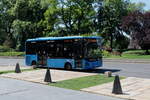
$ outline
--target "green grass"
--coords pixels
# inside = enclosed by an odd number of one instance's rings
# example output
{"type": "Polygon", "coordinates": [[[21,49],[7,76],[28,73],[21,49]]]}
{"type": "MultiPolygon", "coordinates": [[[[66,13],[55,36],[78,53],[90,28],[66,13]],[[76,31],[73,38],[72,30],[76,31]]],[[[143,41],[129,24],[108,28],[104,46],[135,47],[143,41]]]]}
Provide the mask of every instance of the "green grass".
{"type": "Polygon", "coordinates": [[[131,50],[123,52],[121,56],[117,55],[111,55],[105,58],[112,58],[125,59],[150,59],[150,55],[145,55],[145,50],[131,50]]]}
{"type": "MultiPolygon", "coordinates": [[[[15,68],[14,70],[2,71],[0,71],[0,74],[4,74],[11,73],[15,73],[15,68]]],[[[36,69],[21,69],[22,72],[28,71],[39,70],[38,68],[36,69]]]]}
{"type": "Polygon", "coordinates": [[[125,59],[123,58],[128,59],[150,59],[150,55],[143,55],[129,54],[123,54],[121,57],[119,56],[112,55],[109,57],[106,58],[112,58],[125,59]]]}
{"type": "Polygon", "coordinates": [[[90,87],[106,83],[111,82],[114,80],[114,77],[109,77],[109,78],[103,75],[92,75],[94,76],[89,76],[77,78],[68,80],[66,80],[54,83],[51,83],[48,85],[52,86],[56,86],[57,87],[71,89],[76,90],[80,90],[81,89],[90,87]]]}
{"type": "Polygon", "coordinates": [[[145,50],[131,50],[123,52],[125,54],[144,54],[145,52],[145,50]]]}
{"type": "Polygon", "coordinates": [[[23,52],[0,52],[0,56],[24,56],[26,54],[23,52]]]}

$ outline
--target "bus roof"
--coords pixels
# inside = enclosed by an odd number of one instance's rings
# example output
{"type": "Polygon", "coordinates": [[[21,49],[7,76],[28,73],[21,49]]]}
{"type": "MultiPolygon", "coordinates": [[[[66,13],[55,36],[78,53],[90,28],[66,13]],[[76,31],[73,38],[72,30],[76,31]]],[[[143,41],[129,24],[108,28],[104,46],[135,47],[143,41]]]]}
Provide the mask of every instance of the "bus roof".
{"type": "Polygon", "coordinates": [[[67,36],[65,37],[42,37],[38,38],[28,39],[27,42],[29,41],[33,42],[31,41],[40,41],[53,40],[59,40],[72,39],[101,39],[101,37],[97,36],[67,36]]]}

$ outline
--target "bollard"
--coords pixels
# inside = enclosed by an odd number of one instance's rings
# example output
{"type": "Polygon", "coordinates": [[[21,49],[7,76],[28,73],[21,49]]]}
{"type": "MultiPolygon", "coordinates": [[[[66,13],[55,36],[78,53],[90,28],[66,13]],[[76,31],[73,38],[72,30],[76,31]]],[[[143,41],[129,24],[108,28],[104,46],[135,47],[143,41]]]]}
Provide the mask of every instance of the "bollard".
{"type": "Polygon", "coordinates": [[[15,73],[21,73],[20,67],[19,63],[16,63],[15,73]]]}
{"type": "Polygon", "coordinates": [[[52,82],[51,78],[50,69],[47,69],[47,71],[45,77],[44,82],[48,82],[51,83],[52,82]]]}
{"type": "Polygon", "coordinates": [[[107,77],[112,77],[112,72],[111,71],[107,71],[103,74],[107,77]]]}
{"type": "Polygon", "coordinates": [[[114,82],[113,87],[112,93],[117,94],[123,94],[120,81],[119,76],[120,75],[116,75],[115,78],[114,82]]]}
{"type": "Polygon", "coordinates": [[[37,65],[33,65],[32,68],[35,69],[37,68],[37,65]]]}

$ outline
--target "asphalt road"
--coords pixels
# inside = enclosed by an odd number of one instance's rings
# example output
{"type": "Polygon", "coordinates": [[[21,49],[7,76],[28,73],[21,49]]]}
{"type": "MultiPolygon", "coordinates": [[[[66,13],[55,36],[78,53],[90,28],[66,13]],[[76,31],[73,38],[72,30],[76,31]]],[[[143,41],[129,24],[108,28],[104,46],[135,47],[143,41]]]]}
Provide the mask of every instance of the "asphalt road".
{"type": "Polygon", "coordinates": [[[99,72],[112,71],[114,75],[118,75],[117,74],[121,76],[134,77],[146,78],[150,78],[150,62],[149,64],[147,63],[128,63],[114,62],[104,62],[104,64],[102,68],[100,69],[103,69],[97,72],[99,72]]]}
{"type": "MultiPolygon", "coordinates": [[[[134,77],[149,78],[150,78],[150,62],[149,64],[147,63],[148,64],[144,63],[126,63],[118,62],[114,61],[116,62],[104,62],[103,67],[102,67],[98,69],[93,71],[89,71],[89,72],[100,73],[104,73],[106,71],[112,71],[114,75],[117,74],[121,76],[134,77]]],[[[18,61],[20,65],[21,66],[25,66],[25,62],[24,59],[16,59],[10,58],[12,59],[4,58],[0,58],[0,66],[15,66],[18,61]]]]}
{"type": "Polygon", "coordinates": [[[119,99],[111,97],[110,97],[94,94],[78,91],[70,90],[59,88],[49,86],[45,85],[39,84],[28,82],[17,80],[4,78],[0,78],[0,100],[121,100],[123,99],[119,99]]]}
{"type": "Polygon", "coordinates": [[[15,63],[19,63],[21,66],[25,66],[25,62],[24,59],[20,59],[10,58],[0,58],[0,66],[15,66],[17,64],[15,63]]]}

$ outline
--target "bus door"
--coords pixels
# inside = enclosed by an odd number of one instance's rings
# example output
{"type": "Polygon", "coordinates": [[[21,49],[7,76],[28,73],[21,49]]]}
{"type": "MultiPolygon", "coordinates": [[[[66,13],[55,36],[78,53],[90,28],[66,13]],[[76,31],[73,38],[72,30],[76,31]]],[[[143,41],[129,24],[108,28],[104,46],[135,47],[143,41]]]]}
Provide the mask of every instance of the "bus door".
{"type": "Polygon", "coordinates": [[[47,56],[46,47],[46,43],[39,43],[37,52],[38,60],[38,65],[41,66],[46,66],[47,64],[47,56]]]}
{"type": "Polygon", "coordinates": [[[82,60],[83,56],[82,51],[82,41],[77,39],[77,41],[76,39],[74,43],[74,47],[73,51],[74,49],[74,54],[75,64],[76,68],[82,68],[82,60]]]}

